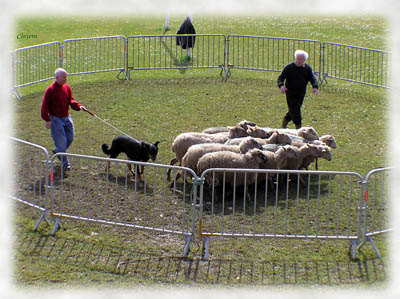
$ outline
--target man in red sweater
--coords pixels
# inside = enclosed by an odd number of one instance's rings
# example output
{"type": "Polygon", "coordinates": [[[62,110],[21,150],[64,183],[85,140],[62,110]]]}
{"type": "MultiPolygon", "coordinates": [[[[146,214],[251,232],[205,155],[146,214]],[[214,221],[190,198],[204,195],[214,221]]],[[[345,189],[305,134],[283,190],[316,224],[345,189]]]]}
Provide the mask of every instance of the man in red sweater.
{"type": "MultiPolygon", "coordinates": [[[[58,68],[55,72],[55,80],[45,91],[41,109],[41,117],[46,123],[45,125],[47,129],[51,129],[51,133],[55,146],[53,153],[66,152],[73,140],[74,136],[74,126],[72,118],[69,112],[69,105],[74,110],[78,111],[82,110],[87,112],[86,108],[76,101],[74,100],[70,86],[66,83],[68,74],[64,69],[58,68]]],[[[65,171],[70,168],[68,160],[65,156],[62,159],[62,166],[65,171]]]]}

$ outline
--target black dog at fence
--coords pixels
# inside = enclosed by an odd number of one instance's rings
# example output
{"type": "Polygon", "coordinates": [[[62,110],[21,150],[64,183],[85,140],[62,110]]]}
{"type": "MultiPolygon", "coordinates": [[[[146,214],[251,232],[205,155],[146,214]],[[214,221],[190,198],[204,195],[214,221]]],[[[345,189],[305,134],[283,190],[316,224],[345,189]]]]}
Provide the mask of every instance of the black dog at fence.
{"type": "MultiPolygon", "coordinates": [[[[121,153],[125,153],[130,161],[147,162],[150,158],[152,162],[155,162],[158,152],[158,147],[159,141],[152,144],[142,141],[137,140],[133,138],[124,136],[119,136],[114,138],[112,142],[110,149],[107,144],[102,144],[102,149],[104,153],[110,156],[110,158],[115,158],[121,153]]],[[[141,175],[143,172],[145,166],[141,165],[141,169],[138,173],[138,177],[139,181],[142,181],[141,175]]],[[[132,174],[135,175],[135,173],[132,169],[132,165],[128,163],[128,167],[132,174]]]]}

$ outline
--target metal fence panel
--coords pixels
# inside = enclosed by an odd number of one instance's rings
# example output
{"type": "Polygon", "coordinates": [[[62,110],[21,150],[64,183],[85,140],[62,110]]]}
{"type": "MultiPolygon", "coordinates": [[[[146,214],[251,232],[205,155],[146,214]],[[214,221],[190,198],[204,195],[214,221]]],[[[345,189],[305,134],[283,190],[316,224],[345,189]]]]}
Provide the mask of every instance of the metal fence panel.
{"type": "Polygon", "coordinates": [[[294,171],[227,169],[208,169],[201,175],[208,184],[199,192],[203,198],[203,209],[200,213],[202,221],[202,236],[216,236],[262,238],[324,239],[358,240],[361,235],[360,221],[361,217],[360,209],[362,193],[361,186],[362,179],[357,173],[344,172],[294,171]],[[258,183],[249,185],[253,181],[258,183]],[[237,188],[230,188],[236,184],[237,188]]]}
{"type": "Polygon", "coordinates": [[[229,35],[227,45],[227,67],[231,68],[280,72],[287,64],[294,61],[294,52],[298,49],[302,49],[309,53],[309,57],[307,62],[312,68],[315,74],[320,74],[322,56],[321,55],[321,42],[312,40],[307,40],[284,38],[265,37],[242,35],[229,35]]]}
{"type": "Polygon", "coordinates": [[[183,171],[185,179],[190,177],[194,174],[187,169],[157,164],[136,162],[78,155],[58,153],[53,157],[53,161],[63,156],[67,156],[71,165],[71,170],[64,171],[58,166],[54,166],[54,178],[52,192],[52,215],[59,219],[64,218],[82,221],[89,221],[95,223],[127,227],[158,232],[169,233],[188,236],[192,234],[192,229],[194,208],[192,204],[192,185],[184,183],[181,187],[182,191],[177,192],[175,188],[170,189],[170,184],[167,180],[167,170],[172,168],[173,172],[183,171]],[[126,166],[131,164],[134,170],[144,164],[144,172],[142,176],[144,183],[138,182],[126,166]]]}
{"type": "Polygon", "coordinates": [[[12,54],[13,87],[17,88],[48,80],[53,79],[56,68],[60,67],[60,42],[54,42],[18,49],[12,54]]]}
{"type": "Polygon", "coordinates": [[[390,79],[391,53],[382,51],[363,48],[333,43],[326,42],[323,43],[324,53],[324,58],[323,79],[332,78],[369,85],[380,87],[390,88],[390,79]]]}
{"type": "Polygon", "coordinates": [[[371,236],[381,234],[390,231],[389,217],[390,205],[389,206],[390,196],[390,190],[389,186],[391,173],[393,168],[382,168],[370,171],[367,175],[365,181],[366,187],[364,197],[366,207],[364,210],[365,236],[371,236]]]}
{"type": "Polygon", "coordinates": [[[63,68],[67,70],[70,75],[79,74],[83,74],[114,71],[125,72],[125,63],[126,39],[122,36],[112,36],[110,37],[104,37],[86,38],[65,40],[62,45],[63,68]]]}
{"type": "Polygon", "coordinates": [[[50,161],[48,152],[44,147],[34,144],[16,138],[8,137],[10,138],[13,150],[13,168],[14,174],[13,191],[10,197],[28,206],[32,207],[41,211],[45,211],[49,206],[48,197],[49,175],[49,161],[50,161]]]}
{"type": "Polygon", "coordinates": [[[223,68],[225,61],[225,35],[148,35],[146,36],[131,36],[127,38],[128,50],[128,70],[167,69],[183,69],[206,68],[223,68]],[[194,46],[189,53],[175,42],[177,38],[186,38],[194,41],[194,46]]]}

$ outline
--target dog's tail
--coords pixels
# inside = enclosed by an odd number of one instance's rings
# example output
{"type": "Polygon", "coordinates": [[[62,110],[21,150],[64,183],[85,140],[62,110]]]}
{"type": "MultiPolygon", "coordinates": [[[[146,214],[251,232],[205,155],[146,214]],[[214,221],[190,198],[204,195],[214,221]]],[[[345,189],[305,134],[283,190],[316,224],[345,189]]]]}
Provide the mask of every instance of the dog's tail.
{"type": "Polygon", "coordinates": [[[110,149],[109,149],[107,144],[102,144],[102,150],[106,155],[110,155],[111,153],[110,149]]]}

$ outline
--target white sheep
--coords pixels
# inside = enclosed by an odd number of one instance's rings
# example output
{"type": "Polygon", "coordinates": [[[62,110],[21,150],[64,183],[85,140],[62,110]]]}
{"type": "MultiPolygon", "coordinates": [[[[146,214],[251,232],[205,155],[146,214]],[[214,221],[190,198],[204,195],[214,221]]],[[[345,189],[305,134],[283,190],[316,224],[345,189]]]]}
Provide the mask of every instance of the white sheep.
{"type": "Polygon", "coordinates": [[[319,137],[317,133],[313,127],[308,127],[302,127],[299,129],[283,129],[261,128],[266,131],[272,130],[276,130],[281,133],[285,133],[290,135],[297,136],[304,138],[306,141],[310,141],[319,139],[319,137]]]}
{"type": "Polygon", "coordinates": [[[296,154],[287,159],[285,167],[280,169],[298,170],[301,169],[306,168],[317,158],[324,158],[329,161],[332,159],[329,147],[325,146],[310,144],[306,144],[299,148],[290,145],[282,147],[282,150],[294,152],[296,154]]]}
{"type": "Polygon", "coordinates": [[[301,163],[298,164],[297,169],[306,169],[308,170],[309,165],[317,159],[319,158],[323,158],[329,161],[333,160],[332,159],[332,156],[329,148],[327,145],[323,145],[307,144],[299,149],[300,153],[300,157],[301,163]]]}
{"type": "MultiPolygon", "coordinates": [[[[260,149],[253,149],[244,154],[225,151],[209,153],[202,156],[199,160],[197,166],[199,173],[202,173],[208,169],[214,168],[245,169],[259,169],[261,164],[266,161],[266,156],[260,149]]],[[[241,171],[237,172],[227,171],[228,172],[220,171],[216,172],[209,172],[205,175],[205,179],[209,186],[217,187],[222,185],[225,176],[225,183],[234,188],[246,184],[247,187],[255,182],[256,174],[252,173],[246,173],[241,171]]],[[[246,189],[246,193],[248,197],[248,192],[246,189]]]]}
{"type": "MultiPolygon", "coordinates": [[[[232,127],[228,127],[229,129],[229,138],[235,138],[251,136],[247,133],[248,128],[254,127],[257,125],[253,122],[251,122],[244,120],[232,127]]],[[[251,137],[255,137],[257,136],[253,136],[251,137]]]]}
{"type": "Polygon", "coordinates": [[[329,135],[323,135],[317,140],[315,140],[309,143],[314,144],[321,144],[321,145],[325,144],[331,148],[336,149],[337,147],[336,141],[334,137],[335,136],[329,135]]]}
{"type": "Polygon", "coordinates": [[[247,137],[241,141],[239,145],[230,145],[215,143],[197,144],[190,147],[182,159],[182,166],[188,168],[192,169],[195,173],[199,175],[197,169],[197,165],[198,161],[204,154],[212,152],[223,151],[228,151],[245,154],[250,150],[255,148],[262,149],[262,145],[256,141],[256,139],[249,137],[247,137]]]}
{"type": "MultiPolygon", "coordinates": [[[[175,165],[178,161],[181,165],[182,159],[189,147],[196,144],[207,143],[225,143],[228,139],[228,133],[222,133],[210,134],[194,132],[187,132],[178,135],[175,139],[172,144],[172,150],[175,154],[175,157],[170,161],[170,165],[175,165]]],[[[167,176],[168,180],[170,179],[170,175],[171,169],[168,169],[167,176]]]]}
{"type": "MultiPolygon", "coordinates": [[[[282,133],[282,134],[276,131],[268,138],[262,138],[252,137],[258,142],[263,145],[270,144],[283,144],[283,145],[287,144],[291,144],[291,138],[288,134],[282,133]]],[[[224,144],[232,145],[236,145],[241,144],[239,143],[247,137],[241,137],[237,138],[230,139],[224,144]]]]}
{"type": "Polygon", "coordinates": [[[230,127],[211,127],[206,129],[205,129],[200,133],[213,134],[220,133],[224,132],[225,133],[229,132],[230,127]]]}

